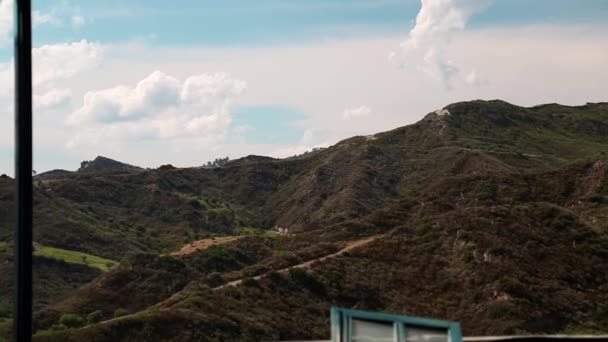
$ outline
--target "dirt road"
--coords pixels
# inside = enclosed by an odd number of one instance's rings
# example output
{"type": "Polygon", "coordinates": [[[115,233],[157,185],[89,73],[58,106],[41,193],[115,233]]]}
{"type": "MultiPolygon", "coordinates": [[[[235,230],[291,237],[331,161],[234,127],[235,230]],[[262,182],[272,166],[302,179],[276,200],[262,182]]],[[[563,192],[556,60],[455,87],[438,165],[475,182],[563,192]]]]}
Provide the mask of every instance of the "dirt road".
{"type": "Polygon", "coordinates": [[[195,252],[204,250],[210,247],[215,245],[219,245],[235,241],[241,238],[241,236],[231,236],[227,237],[220,237],[204,239],[193,242],[185,245],[179,250],[175,252],[170,253],[169,255],[174,256],[182,256],[190,254],[195,252]]]}
{"type": "MultiPolygon", "coordinates": [[[[286,272],[294,268],[310,268],[314,263],[318,262],[322,262],[329,259],[336,257],[356,248],[361,247],[370,243],[384,236],[385,235],[377,235],[363,239],[359,240],[353,241],[348,242],[344,248],[335,253],[327,255],[314,259],[306,261],[296,265],[291,266],[286,268],[273,271],[274,272],[286,272]]],[[[221,286],[214,288],[216,290],[224,288],[230,286],[236,286],[242,283],[245,278],[229,282],[221,286]]],[[[257,280],[266,276],[271,272],[263,274],[251,278],[257,280]]]]}

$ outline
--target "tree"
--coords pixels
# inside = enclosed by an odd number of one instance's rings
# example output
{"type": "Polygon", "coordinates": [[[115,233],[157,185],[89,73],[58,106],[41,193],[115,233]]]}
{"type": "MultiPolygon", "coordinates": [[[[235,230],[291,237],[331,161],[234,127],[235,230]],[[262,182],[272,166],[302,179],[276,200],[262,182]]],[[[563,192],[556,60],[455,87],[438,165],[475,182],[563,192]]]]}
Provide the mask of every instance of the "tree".
{"type": "Polygon", "coordinates": [[[123,308],[119,308],[114,311],[114,317],[116,318],[124,316],[128,314],[128,311],[125,309],[123,308]]]}
{"type": "Polygon", "coordinates": [[[59,322],[62,325],[69,328],[74,328],[82,326],[85,322],[83,318],[79,315],[70,313],[66,313],[61,316],[59,322]]]}
{"type": "Polygon", "coordinates": [[[90,324],[92,324],[100,322],[103,315],[101,310],[95,310],[87,315],[87,322],[90,324]]]}
{"type": "Polygon", "coordinates": [[[224,165],[230,161],[230,158],[228,157],[224,157],[226,158],[216,158],[211,162],[212,161],[208,161],[205,165],[209,167],[213,166],[214,167],[220,167],[224,165]]]}

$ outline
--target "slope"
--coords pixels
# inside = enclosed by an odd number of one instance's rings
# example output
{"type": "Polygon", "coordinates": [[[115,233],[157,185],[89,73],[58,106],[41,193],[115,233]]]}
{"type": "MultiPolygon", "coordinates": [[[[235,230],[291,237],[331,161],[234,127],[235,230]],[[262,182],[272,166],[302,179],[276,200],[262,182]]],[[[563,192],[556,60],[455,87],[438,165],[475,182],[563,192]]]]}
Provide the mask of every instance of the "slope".
{"type": "Polygon", "coordinates": [[[197,336],[244,336],[252,340],[260,339],[324,337],[327,328],[324,321],[330,303],[355,307],[434,316],[462,320],[467,333],[503,333],[517,331],[562,331],[572,328],[602,329],[601,309],[593,303],[605,296],[606,228],[603,219],[608,218],[605,155],[608,150],[608,106],[604,103],[574,107],[553,105],[524,108],[501,101],[474,101],[453,104],[427,115],[418,123],[371,136],[351,138],[306,157],[283,160],[250,155],[217,168],[163,168],[133,172],[124,170],[77,174],[65,179],[39,182],[36,192],[39,210],[35,238],[43,244],[123,261],[121,265],[65,298],[58,300],[37,312],[37,329],[49,329],[64,312],[84,314],[100,308],[107,320],[117,308],[125,307],[133,316],[107,324],[58,333],[61,338],[75,338],[103,333],[122,339],[146,339],[164,323],[176,340],[197,336]],[[181,256],[158,255],[178,250],[181,245],[212,236],[231,236],[250,228],[268,229],[275,225],[289,228],[290,236],[251,236],[181,256]],[[329,259],[350,243],[389,232],[390,236],[329,259]],[[274,272],[316,260],[309,272],[290,271],[288,277],[274,272]],[[275,307],[296,310],[293,318],[272,319],[275,307]],[[220,285],[243,279],[241,286],[212,291],[220,285]],[[144,335],[134,334],[134,326],[150,328],[144,335]],[[558,265],[568,266],[559,272],[549,273],[558,265]],[[548,289],[561,296],[542,295],[548,289]],[[275,299],[269,291],[284,294],[275,299]],[[541,317],[554,317],[542,324],[541,317]]]}

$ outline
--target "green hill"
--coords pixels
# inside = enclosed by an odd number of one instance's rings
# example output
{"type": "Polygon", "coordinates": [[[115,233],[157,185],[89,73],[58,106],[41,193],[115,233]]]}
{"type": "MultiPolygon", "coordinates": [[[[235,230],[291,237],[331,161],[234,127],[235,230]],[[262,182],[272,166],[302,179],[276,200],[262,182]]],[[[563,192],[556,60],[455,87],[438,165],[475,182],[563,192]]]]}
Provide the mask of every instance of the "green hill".
{"type": "MultiPolygon", "coordinates": [[[[301,158],[278,159],[250,156],[213,168],[161,168],[154,170],[108,170],[92,173],[77,173],[61,179],[42,180],[36,183],[35,241],[41,244],[122,262],[93,280],[66,295],[49,296],[36,313],[35,328],[40,331],[39,340],[82,341],[102,337],[116,341],[173,340],[273,340],[326,338],[329,334],[328,313],[331,305],[460,320],[466,335],[527,333],[608,332],[608,265],[608,103],[598,103],[575,107],[553,104],[524,108],[496,100],[455,103],[428,115],[415,124],[370,136],[354,137],[301,158]],[[85,315],[100,309],[104,321],[78,329],[64,329],[57,324],[64,313],[85,315]],[[209,237],[239,235],[242,231],[255,233],[183,255],[168,254],[191,242],[209,237]],[[288,228],[288,234],[262,234],[276,226],[288,228]],[[128,315],[112,319],[117,309],[125,309],[128,315]]],[[[2,186],[13,180],[0,180],[0,201],[8,209],[11,197],[2,186]]],[[[8,227],[0,227],[0,241],[9,241],[8,227]]]]}

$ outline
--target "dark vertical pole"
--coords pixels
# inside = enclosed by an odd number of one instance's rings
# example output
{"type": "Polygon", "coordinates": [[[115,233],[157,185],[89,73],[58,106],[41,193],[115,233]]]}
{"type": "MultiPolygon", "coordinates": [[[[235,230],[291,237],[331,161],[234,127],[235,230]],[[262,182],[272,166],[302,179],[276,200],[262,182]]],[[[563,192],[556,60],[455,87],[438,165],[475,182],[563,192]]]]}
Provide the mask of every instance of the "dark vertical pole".
{"type": "Polygon", "coordinates": [[[14,337],[17,342],[31,341],[32,331],[32,217],[33,210],[32,157],[32,89],[31,28],[31,0],[16,0],[15,5],[15,100],[15,124],[16,162],[15,166],[16,184],[16,223],[17,221],[14,259],[15,285],[14,291],[15,303],[13,315],[14,319],[14,337]]]}

